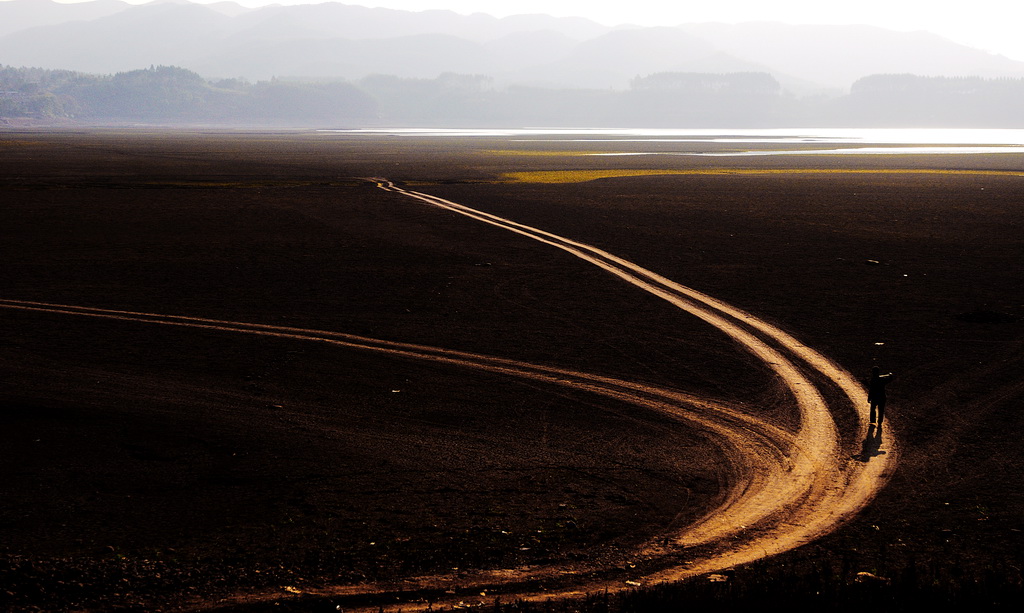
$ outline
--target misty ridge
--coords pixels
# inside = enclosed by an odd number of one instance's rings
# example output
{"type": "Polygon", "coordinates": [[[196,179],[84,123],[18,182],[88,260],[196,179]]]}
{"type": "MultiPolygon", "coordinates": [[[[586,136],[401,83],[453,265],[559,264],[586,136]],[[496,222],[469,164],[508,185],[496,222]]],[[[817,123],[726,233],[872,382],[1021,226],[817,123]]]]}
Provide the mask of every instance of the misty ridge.
{"type": "Polygon", "coordinates": [[[958,44],[926,32],[897,32],[869,26],[794,26],[775,23],[685,24],[673,27],[604,26],[585,19],[527,15],[499,18],[442,11],[412,12],[329,3],[249,9],[228,1],[204,6],[178,0],[139,5],[103,0],[76,4],[17,0],[0,3],[0,122],[122,122],[355,127],[387,124],[469,126],[519,125],[693,127],[871,126],[876,127],[1024,127],[1024,63],[958,44]]]}

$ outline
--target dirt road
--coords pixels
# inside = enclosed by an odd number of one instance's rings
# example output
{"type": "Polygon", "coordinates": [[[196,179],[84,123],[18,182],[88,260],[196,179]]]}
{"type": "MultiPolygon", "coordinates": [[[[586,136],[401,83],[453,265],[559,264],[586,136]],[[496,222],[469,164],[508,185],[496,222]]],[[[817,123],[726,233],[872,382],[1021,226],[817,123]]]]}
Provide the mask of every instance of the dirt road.
{"type": "MultiPolygon", "coordinates": [[[[378,188],[415,199],[521,235],[566,251],[711,324],[770,367],[789,389],[798,405],[801,423],[798,431],[790,436],[760,422],[755,429],[773,434],[760,440],[782,453],[782,457],[766,449],[759,451],[747,447],[751,420],[745,420],[726,436],[730,443],[746,451],[745,457],[775,460],[747,465],[729,500],[699,521],[660,543],[653,542],[641,552],[644,557],[670,556],[682,549],[692,550],[704,546],[706,551],[681,564],[653,573],[632,585],[676,580],[764,558],[796,547],[831,531],[866,505],[891,475],[898,458],[898,449],[891,431],[877,432],[867,423],[865,390],[848,372],[782,330],[743,311],[595,247],[431,195],[400,188],[388,180],[375,178],[378,188]],[[875,436],[875,445],[884,445],[886,452],[871,459],[856,456],[837,431],[833,414],[849,410],[857,411],[858,433],[848,433],[845,440],[856,442],[875,436]],[[826,380],[846,397],[842,406],[829,405],[808,372],[826,380]]],[[[601,583],[556,594],[545,592],[537,597],[578,594],[609,585],[601,583]]]]}
{"type": "MultiPolygon", "coordinates": [[[[397,585],[333,586],[312,594],[372,596],[405,592],[448,590],[453,603],[484,592],[509,594],[522,598],[548,598],[669,581],[726,568],[791,549],[833,530],[869,502],[891,473],[897,458],[896,445],[889,431],[881,442],[887,452],[866,462],[853,458],[858,443],[869,434],[865,411],[866,393],[849,373],[779,329],[743,311],[677,283],[603,250],[431,195],[403,189],[384,179],[373,179],[381,189],[457,213],[563,250],[710,324],[769,367],[788,388],[800,414],[800,426],[792,433],[741,411],[672,390],[572,370],[426,346],[392,342],[332,332],[163,314],[122,311],[36,302],[0,300],[1,308],[53,313],[291,339],[300,342],[324,343],[491,372],[594,393],[664,413],[684,427],[701,432],[720,447],[731,465],[731,491],[720,506],[685,528],[658,535],[630,556],[638,562],[636,571],[625,575],[588,565],[525,567],[448,576],[416,577],[397,585]],[[859,432],[839,433],[834,415],[855,409],[858,415],[859,432]],[[550,587],[542,592],[531,586],[540,578],[550,587]]],[[[282,598],[281,592],[240,595],[235,602],[282,598]]],[[[416,609],[416,602],[402,602],[403,610],[416,609]]],[[[197,608],[210,608],[209,602],[197,604],[197,608]]]]}

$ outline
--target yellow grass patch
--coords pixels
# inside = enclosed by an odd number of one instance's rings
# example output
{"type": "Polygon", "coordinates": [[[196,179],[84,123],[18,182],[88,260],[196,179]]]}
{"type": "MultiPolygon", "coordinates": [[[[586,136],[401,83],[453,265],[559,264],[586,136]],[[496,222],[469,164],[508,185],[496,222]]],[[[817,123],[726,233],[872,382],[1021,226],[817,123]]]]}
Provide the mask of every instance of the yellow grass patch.
{"type": "Polygon", "coordinates": [[[906,174],[967,175],[992,176],[1024,176],[1023,171],[924,169],[834,169],[812,168],[760,169],[726,168],[703,168],[699,169],[597,169],[532,171],[503,173],[500,180],[504,182],[523,183],[580,183],[599,179],[663,175],[775,175],[798,174],[906,174]]]}
{"type": "Polygon", "coordinates": [[[610,150],[598,151],[589,150],[583,151],[578,150],[574,151],[558,150],[553,151],[539,150],[517,150],[513,149],[505,150],[487,150],[482,153],[501,156],[552,157],[571,157],[590,156],[614,154],[619,152],[610,150]]]}
{"type": "Polygon", "coordinates": [[[694,172],[685,170],[635,169],[585,169],[579,170],[529,171],[505,173],[501,175],[501,180],[509,182],[544,183],[578,183],[607,178],[629,177],[653,175],[698,174],[694,172]]]}

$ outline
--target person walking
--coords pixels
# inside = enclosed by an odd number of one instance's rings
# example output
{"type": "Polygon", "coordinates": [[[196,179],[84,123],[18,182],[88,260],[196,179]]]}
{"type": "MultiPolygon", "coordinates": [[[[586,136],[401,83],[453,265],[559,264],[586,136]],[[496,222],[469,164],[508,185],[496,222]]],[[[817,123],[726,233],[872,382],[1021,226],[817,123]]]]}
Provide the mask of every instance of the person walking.
{"type": "Polygon", "coordinates": [[[886,387],[891,381],[893,377],[893,373],[881,374],[879,367],[875,366],[872,369],[871,377],[868,388],[868,400],[870,404],[870,423],[875,424],[881,429],[886,403],[886,387]]]}

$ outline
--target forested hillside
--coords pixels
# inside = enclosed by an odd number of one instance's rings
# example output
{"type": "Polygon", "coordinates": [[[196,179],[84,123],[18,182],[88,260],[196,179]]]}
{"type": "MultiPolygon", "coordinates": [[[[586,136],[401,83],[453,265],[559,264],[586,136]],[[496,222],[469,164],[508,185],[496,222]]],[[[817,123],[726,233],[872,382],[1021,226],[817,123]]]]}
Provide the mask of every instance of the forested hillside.
{"type": "Polygon", "coordinates": [[[366,94],[347,82],[307,83],[275,80],[253,84],[235,79],[208,82],[196,73],[181,68],[159,66],[107,76],[90,75],[68,71],[0,67],[0,118],[71,119],[86,122],[117,122],[259,124],[281,125],[367,121],[376,115],[376,103],[366,94]]]}
{"type": "Polygon", "coordinates": [[[447,73],[433,79],[372,75],[353,82],[275,79],[253,83],[239,79],[206,80],[198,74],[180,67],[157,66],[109,75],[92,75],[63,70],[0,67],[0,117],[8,123],[139,123],[185,125],[333,127],[357,127],[377,125],[490,126],[549,125],[627,127],[787,127],[799,126],[906,127],[1024,127],[1024,79],[945,78],[908,75],[875,75],[859,80],[847,96],[799,98],[789,95],[769,73],[747,72],[725,73],[665,72],[635,77],[627,90],[588,89],[517,86],[496,87],[489,76],[447,73]]]}

